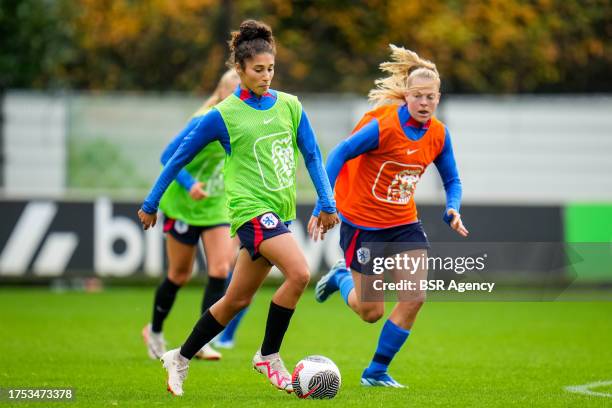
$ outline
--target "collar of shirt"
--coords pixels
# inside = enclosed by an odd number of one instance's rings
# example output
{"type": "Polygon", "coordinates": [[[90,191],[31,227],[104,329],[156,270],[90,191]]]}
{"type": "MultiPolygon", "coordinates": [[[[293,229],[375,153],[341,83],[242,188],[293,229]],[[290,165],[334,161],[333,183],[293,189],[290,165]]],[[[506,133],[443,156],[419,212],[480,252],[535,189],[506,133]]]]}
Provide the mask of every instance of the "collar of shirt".
{"type": "Polygon", "coordinates": [[[409,127],[421,130],[426,130],[430,127],[431,119],[424,124],[420,123],[410,116],[409,112],[406,104],[400,106],[398,110],[398,114],[400,122],[403,128],[409,127]]]}
{"type": "Polygon", "coordinates": [[[236,96],[253,108],[260,110],[265,110],[271,108],[277,100],[277,96],[276,91],[271,89],[263,95],[259,96],[250,90],[248,89],[242,89],[239,85],[234,92],[235,97],[236,96]]]}

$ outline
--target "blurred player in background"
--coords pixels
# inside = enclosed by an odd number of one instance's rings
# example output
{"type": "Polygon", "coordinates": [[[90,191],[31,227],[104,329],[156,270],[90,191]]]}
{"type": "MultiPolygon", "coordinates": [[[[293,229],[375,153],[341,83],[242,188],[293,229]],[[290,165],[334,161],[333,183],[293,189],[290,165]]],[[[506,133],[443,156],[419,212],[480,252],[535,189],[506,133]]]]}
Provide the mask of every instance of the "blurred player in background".
{"type": "MultiPolygon", "coordinates": [[[[201,305],[201,315],[223,296],[229,272],[233,266],[238,248],[238,241],[230,237],[230,227],[223,178],[223,168],[225,153],[221,145],[214,143],[201,150],[193,160],[183,168],[164,194],[160,202],[160,207],[165,216],[164,229],[168,262],[168,275],[156,290],[151,323],[143,328],[142,334],[151,358],[158,359],[167,351],[162,330],[164,321],[169,314],[174,303],[177,292],[190,278],[199,240],[203,243],[207,265],[208,281],[201,305]]],[[[235,70],[229,70],[222,77],[214,92],[194,114],[185,128],[172,140],[163,153],[161,158],[163,165],[169,160],[172,154],[204,115],[215,105],[223,100],[238,87],[240,79],[235,70]]],[[[197,358],[208,360],[218,360],[223,356],[206,343],[196,354],[197,358]]],[[[234,322],[234,329],[238,322],[234,322]]]]}
{"type": "MultiPolygon", "coordinates": [[[[363,299],[359,294],[370,293],[374,279],[381,279],[362,271],[363,265],[369,262],[370,252],[362,243],[398,243],[394,249],[413,257],[425,257],[430,244],[418,218],[413,196],[416,185],[427,166],[433,162],[439,171],[446,193],[446,208],[444,219],[456,232],[465,237],[468,233],[462,222],[459,213],[462,189],[455,161],[449,133],[444,124],[433,116],[440,99],[440,77],[434,64],[403,48],[392,46],[392,62],[381,63],[381,69],[391,75],[376,82],[378,86],[368,95],[377,108],[365,114],[350,137],[342,142],[330,152],[326,167],[331,186],[335,186],[335,195],[341,220],[340,243],[345,256],[317,284],[315,294],[317,301],[324,302],[334,291],[339,291],[347,305],[365,321],[372,323],[378,321],[384,314],[384,297],[363,299]]],[[[405,302],[400,298],[383,327],[375,354],[369,366],[363,371],[361,383],[366,386],[404,387],[387,374],[388,366],[408,337],[417,314],[425,298],[425,293],[417,290],[405,302]]],[[[317,206],[309,223],[309,233],[316,238],[319,207],[317,206]]],[[[427,273],[426,265],[413,275],[426,279],[427,273]]],[[[402,272],[394,270],[395,277],[402,272]]]]}
{"type": "Polygon", "coordinates": [[[298,301],[309,281],[309,273],[306,258],[286,225],[296,217],[296,183],[295,174],[298,148],[302,155],[319,197],[318,204],[321,210],[317,226],[324,233],[339,222],[331,189],[314,133],[299,100],[295,96],[269,89],[274,74],[275,44],[272,32],[265,24],[252,20],[245,20],[240,26],[240,30],[232,33],[230,44],[231,55],[228,64],[238,72],[241,82],[240,88],[200,119],[169,160],[138,213],[145,230],[155,224],[159,199],[181,168],[192,160],[197,153],[210,143],[219,141],[226,153],[224,173],[232,236],[239,235],[241,246],[233,276],[225,295],[204,313],[181,348],[169,351],[161,358],[168,373],[168,390],[176,395],[183,395],[182,386],[187,374],[189,362],[201,348],[222,330],[239,311],[246,307],[275,264],[286,278],[274,295],[270,305],[263,342],[253,359],[253,367],[267,378],[277,388],[292,393],[291,376],[285,367],[279,354],[282,341],[298,301]]]}

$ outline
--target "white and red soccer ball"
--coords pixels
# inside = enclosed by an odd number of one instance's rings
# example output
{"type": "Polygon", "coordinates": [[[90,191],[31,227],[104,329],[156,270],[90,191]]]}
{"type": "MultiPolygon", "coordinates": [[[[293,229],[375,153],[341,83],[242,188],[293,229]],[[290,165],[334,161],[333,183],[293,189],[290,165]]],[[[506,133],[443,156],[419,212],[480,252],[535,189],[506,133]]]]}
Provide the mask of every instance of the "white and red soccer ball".
{"type": "Polygon", "coordinates": [[[306,357],[297,363],[292,376],[292,384],[294,392],[299,398],[324,399],[330,399],[335,397],[339,390],[341,383],[341,376],[338,368],[333,361],[326,357],[316,355],[306,357]]]}

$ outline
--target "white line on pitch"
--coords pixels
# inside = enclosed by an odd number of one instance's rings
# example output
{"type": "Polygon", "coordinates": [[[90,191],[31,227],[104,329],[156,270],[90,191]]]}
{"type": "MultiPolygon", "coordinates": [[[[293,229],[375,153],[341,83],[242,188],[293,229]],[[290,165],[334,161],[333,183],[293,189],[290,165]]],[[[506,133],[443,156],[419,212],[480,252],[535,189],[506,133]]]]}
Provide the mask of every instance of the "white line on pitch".
{"type": "Polygon", "coordinates": [[[610,385],[612,385],[612,381],[599,381],[591,383],[582,385],[570,386],[565,387],[565,390],[569,392],[576,393],[593,396],[606,397],[612,397],[612,393],[600,392],[592,391],[591,389],[596,387],[600,387],[610,385]]]}

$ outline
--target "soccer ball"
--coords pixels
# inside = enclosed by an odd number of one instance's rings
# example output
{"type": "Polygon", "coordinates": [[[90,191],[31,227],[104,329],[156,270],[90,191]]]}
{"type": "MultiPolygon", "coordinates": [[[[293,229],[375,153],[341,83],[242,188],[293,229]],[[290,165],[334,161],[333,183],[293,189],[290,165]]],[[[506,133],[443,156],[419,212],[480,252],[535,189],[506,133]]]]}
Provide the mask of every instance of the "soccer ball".
{"type": "Polygon", "coordinates": [[[341,376],[338,368],[333,361],[326,357],[322,356],[308,356],[297,363],[292,376],[292,384],[294,392],[299,398],[326,399],[334,398],[338,392],[341,384],[341,376]]]}

